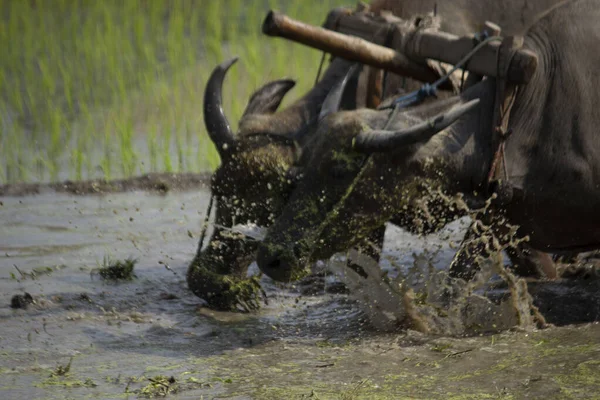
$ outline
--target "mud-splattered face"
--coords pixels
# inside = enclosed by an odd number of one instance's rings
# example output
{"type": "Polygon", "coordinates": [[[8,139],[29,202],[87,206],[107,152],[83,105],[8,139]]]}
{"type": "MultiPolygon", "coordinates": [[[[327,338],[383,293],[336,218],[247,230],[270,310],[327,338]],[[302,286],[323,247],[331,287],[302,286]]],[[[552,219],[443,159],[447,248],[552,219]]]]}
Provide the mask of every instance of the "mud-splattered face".
{"type": "Polygon", "coordinates": [[[212,178],[212,191],[217,200],[216,228],[209,245],[205,250],[198,253],[188,269],[188,285],[195,294],[205,299],[215,307],[231,309],[240,299],[256,299],[251,292],[259,288],[257,279],[250,283],[246,276],[247,269],[256,248],[256,242],[231,235],[229,228],[237,224],[253,223],[264,226],[270,225],[282,209],[292,191],[295,180],[292,166],[299,157],[299,153],[314,132],[319,118],[331,110],[339,110],[342,97],[334,96],[328,101],[333,86],[341,88],[334,93],[343,93],[343,87],[354,71],[350,62],[340,59],[334,60],[321,79],[309,92],[281,112],[276,112],[284,96],[293,86],[294,82],[288,79],[276,80],[264,85],[252,95],[239,123],[237,135],[233,133],[222,106],[222,83],[228,69],[236,62],[232,59],[217,66],[208,81],[205,91],[204,116],[207,130],[221,157],[222,163],[212,178]]]}
{"type": "Polygon", "coordinates": [[[373,211],[380,206],[377,194],[377,183],[366,177],[371,174],[368,155],[352,149],[353,138],[365,129],[365,122],[370,118],[381,117],[381,113],[364,110],[366,112],[340,113],[327,119],[322,122],[316,135],[316,142],[311,145],[310,155],[301,164],[305,166],[303,176],[278,220],[270,230],[266,240],[262,243],[257,260],[262,270],[274,279],[285,281],[294,280],[301,276],[310,259],[318,259],[339,250],[347,249],[381,225],[382,214],[378,217],[373,211]],[[355,231],[355,216],[362,214],[366,217],[360,219],[365,224],[355,231]],[[345,205],[346,200],[352,204],[360,203],[360,207],[349,212],[350,208],[345,205]]]}
{"type": "MultiPolygon", "coordinates": [[[[308,160],[303,160],[304,172],[288,203],[260,246],[257,261],[262,271],[276,280],[287,281],[296,279],[309,261],[330,257],[336,252],[348,249],[367,238],[370,233],[400,213],[409,220],[422,209],[427,215],[427,207],[436,204],[436,198],[428,199],[428,191],[434,191],[445,184],[445,160],[440,155],[445,147],[440,140],[429,140],[478,104],[478,100],[463,104],[455,98],[391,116],[386,111],[362,110],[338,113],[321,122],[308,160]],[[390,147],[390,152],[382,152],[381,148],[389,143],[389,137],[400,138],[401,145],[390,147]],[[366,147],[378,149],[374,153],[366,147]]],[[[442,215],[430,215],[430,224],[442,219],[442,215]]],[[[405,225],[415,225],[411,220],[405,225]]]]}
{"type": "Polygon", "coordinates": [[[291,180],[287,177],[288,170],[294,162],[296,157],[296,149],[292,141],[275,141],[265,136],[256,136],[241,139],[239,145],[240,151],[236,152],[232,157],[219,167],[213,176],[211,185],[213,195],[218,197],[218,207],[220,214],[216,221],[217,225],[230,226],[240,223],[255,223],[262,226],[270,225],[283,207],[291,191],[291,180]]]}
{"type": "Polygon", "coordinates": [[[292,191],[293,182],[287,174],[296,158],[296,148],[292,141],[273,140],[267,136],[258,136],[240,138],[238,151],[218,168],[212,177],[211,188],[216,200],[216,215],[214,232],[207,246],[197,256],[195,261],[196,271],[201,268],[203,273],[194,273],[194,282],[189,286],[207,297],[215,307],[230,308],[234,301],[227,296],[239,296],[232,286],[232,281],[223,281],[222,275],[228,275],[247,286],[239,290],[258,290],[258,285],[252,286],[246,279],[246,269],[255,258],[257,242],[227,229],[237,224],[253,223],[262,226],[269,226],[280,213],[292,191]]]}

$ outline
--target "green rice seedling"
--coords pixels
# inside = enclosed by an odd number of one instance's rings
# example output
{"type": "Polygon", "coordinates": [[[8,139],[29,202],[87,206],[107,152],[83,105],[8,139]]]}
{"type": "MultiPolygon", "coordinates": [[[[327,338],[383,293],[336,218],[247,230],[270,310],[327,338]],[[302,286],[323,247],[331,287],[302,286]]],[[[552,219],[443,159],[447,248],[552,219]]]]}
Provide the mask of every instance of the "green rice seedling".
{"type": "Polygon", "coordinates": [[[111,180],[113,156],[112,158],[112,143],[111,126],[107,122],[104,129],[105,133],[104,140],[104,154],[103,158],[101,162],[101,168],[103,173],[106,180],[111,180]]]}
{"type": "Polygon", "coordinates": [[[279,39],[266,38],[260,32],[260,25],[268,8],[275,8],[303,21],[321,25],[329,9],[346,2],[339,0],[324,1],[276,0],[253,2],[230,0],[211,2],[152,0],[105,1],[101,2],[64,0],[30,1],[0,0],[0,44],[0,119],[9,114],[18,123],[2,124],[2,183],[20,179],[55,180],[66,172],[78,179],[95,176],[96,161],[101,167],[105,178],[140,173],[137,160],[150,158],[150,168],[156,170],[192,170],[214,168],[218,163],[218,157],[204,129],[201,116],[203,84],[214,65],[227,57],[239,54],[241,61],[232,72],[232,82],[227,81],[225,105],[233,123],[238,120],[250,92],[267,80],[288,76],[298,80],[298,86],[285,101],[284,106],[312,85],[320,57],[319,52],[279,39]],[[140,138],[148,141],[141,155],[132,147],[140,138]],[[8,155],[6,143],[18,143],[20,153],[8,155]],[[177,160],[171,160],[170,145],[177,147],[177,160]],[[163,154],[158,156],[158,142],[163,154]],[[16,136],[28,139],[15,141],[16,136]],[[178,129],[171,121],[178,121],[178,129]]]}
{"type": "Polygon", "coordinates": [[[177,171],[180,172],[185,171],[185,158],[183,146],[184,139],[182,136],[180,123],[177,123],[175,130],[176,134],[175,137],[175,144],[177,152],[177,158],[178,166],[177,171]]]}
{"type": "Polygon", "coordinates": [[[89,179],[94,177],[94,169],[93,158],[91,152],[92,147],[95,142],[93,139],[93,135],[97,128],[94,118],[86,104],[81,104],[81,123],[79,124],[80,128],[77,129],[78,149],[81,154],[85,164],[86,178],[89,179]]]}
{"type": "Polygon", "coordinates": [[[206,7],[205,22],[205,44],[208,57],[206,58],[213,60],[219,60],[223,58],[223,53],[222,51],[223,43],[221,12],[220,14],[222,3],[214,2],[210,2],[206,7]]]}
{"type": "MultiPolygon", "coordinates": [[[[11,182],[17,181],[17,175],[15,170],[17,167],[17,159],[15,151],[20,148],[19,140],[19,136],[15,134],[9,135],[3,144],[3,148],[5,151],[5,174],[7,182],[11,182]]],[[[18,128],[9,126],[10,130],[12,127],[13,133],[18,128]]]]}
{"type": "Polygon", "coordinates": [[[18,181],[27,181],[29,176],[29,171],[26,167],[27,161],[26,163],[26,158],[24,146],[20,145],[15,148],[16,156],[16,166],[15,171],[18,181]]]}
{"type": "Polygon", "coordinates": [[[197,160],[195,160],[192,149],[194,145],[193,134],[193,130],[191,121],[187,120],[185,123],[185,145],[183,157],[185,158],[187,170],[189,171],[198,172],[197,164],[197,160]]]}
{"type": "Polygon", "coordinates": [[[133,127],[131,121],[123,118],[120,118],[115,121],[116,125],[116,135],[118,136],[119,140],[121,159],[122,176],[131,176],[135,174],[137,165],[137,158],[133,144],[133,127]]]}
{"type": "Polygon", "coordinates": [[[163,159],[163,167],[166,172],[173,172],[173,169],[171,159],[170,149],[171,145],[172,125],[168,125],[163,131],[164,133],[162,153],[163,159]]]}
{"type": "Polygon", "coordinates": [[[71,161],[73,164],[73,168],[75,175],[74,177],[76,181],[83,180],[83,170],[84,154],[79,148],[79,145],[71,150],[71,161]]]}
{"type": "Polygon", "coordinates": [[[74,115],[76,111],[73,96],[73,84],[72,77],[69,73],[65,65],[61,62],[59,65],[60,75],[62,82],[63,91],[65,100],[66,108],[67,112],[72,116],[74,115]]]}
{"type": "Polygon", "coordinates": [[[38,180],[43,180],[45,177],[48,170],[46,158],[45,159],[44,154],[41,150],[37,149],[35,150],[30,150],[33,154],[32,158],[33,158],[32,162],[33,166],[33,174],[35,174],[38,180]]]}
{"type": "Polygon", "coordinates": [[[54,181],[56,181],[58,177],[58,160],[64,148],[64,145],[62,131],[62,117],[59,112],[50,113],[50,142],[48,145],[48,157],[51,164],[50,173],[50,178],[54,181]]]}
{"type": "Polygon", "coordinates": [[[150,172],[158,172],[158,163],[157,165],[158,159],[157,128],[155,124],[149,126],[148,133],[148,138],[147,142],[148,144],[149,152],[150,172]]]}

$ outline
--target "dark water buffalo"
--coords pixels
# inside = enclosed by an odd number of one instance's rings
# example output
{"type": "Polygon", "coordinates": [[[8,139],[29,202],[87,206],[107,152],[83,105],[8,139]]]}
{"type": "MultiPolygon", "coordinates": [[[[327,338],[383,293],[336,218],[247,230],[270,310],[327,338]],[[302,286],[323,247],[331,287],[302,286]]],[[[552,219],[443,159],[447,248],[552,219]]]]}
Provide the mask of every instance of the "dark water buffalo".
{"type": "MultiPolygon", "coordinates": [[[[428,194],[425,187],[437,188],[449,195],[463,193],[468,205],[483,204],[488,172],[498,145],[498,136],[491,133],[496,83],[495,79],[485,79],[459,96],[398,114],[384,130],[391,111],[360,110],[334,114],[320,123],[303,175],[282,214],[270,228],[266,239],[260,246],[257,260],[262,271],[276,280],[287,281],[310,259],[321,259],[348,248],[371,231],[413,205],[415,201],[428,194]]],[[[519,226],[518,234],[529,235],[532,248],[548,252],[585,251],[600,247],[600,136],[597,132],[600,121],[600,76],[597,72],[600,54],[591,50],[600,43],[600,0],[580,0],[563,3],[542,15],[527,32],[524,47],[538,54],[539,64],[531,83],[518,88],[508,126],[512,133],[505,144],[504,158],[507,174],[498,192],[513,194],[496,198],[495,211],[519,226]]],[[[448,209],[448,216],[441,213],[436,216],[444,224],[456,216],[448,209]]]]}
{"type": "Polygon", "coordinates": [[[317,121],[323,102],[333,85],[346,75],[352,64],[340,59],[333,62],[317,85],[300,99],[282,111],[275,113],[284,96],[295,84],[292,80],[277,80],[264,85],[253,94],[239,123],[239,132],[234,136],[222,108],[222,85],[226,72],[236,60],[225,62],[215,69],[206,86],[204,102],[204,116],[207,130],[221,157],[221,164],[212,176],[211,189],[216,208],[215,229],[207,247],[203,250],[199,248],[196,256],[188,268],[187,279],[189,288],[198,296],[205,299],[211,307],[229,310],[238,307],[255,308],[260,297],[260,287],[256,279],[246,277],[248,267],[255,257],[256,242],[245,240],[227,230],[237,223],[251,222],[267,227],[280,212],[292,190],[292,181],[288,175],[288,170],[298,158],[306,141],[315,130],[309,128],[317,121]]]}
{"type": "MultiPolygon", "coordinates": [[[[286,175],[289,166],[296,162],[301,151],[314,131],[311,127],[325,97],[334,82],[347,72],[349,65],[340,60],[332,65],[320,83],[300,100],[282,112],[274,113],[286,92],[293,87],[293,81],[283,80],[272,82],[261,88],[252,96],[241,120],[239,133],[234,137],[220,107],[220,87],[227,65],[219,67],[208,86],[205,105],[205,115],[208,131],[222,158],[222,163],[213,176],[211,187],[216,199],[216,228],[205,250],[200,249],[188,269],[188,285],[195,294],[207,300],[210,306],[220,309],[234,309],[241,303],[252,308],[257,306],[259,287],[256,279],[246,279],[247,269],[255,254],[257,243],[242,239],[219,227],[229,228],[236,222],[251,222],[264,226],[270,225],[272,219],[279,214],[292,189],[292,184],[286,175]]],[[[523,3],[511,8],[495,5],[486,5],[491,11],[485,12],[480,5],[468,8],[463,0],[440,3],[438,13],[442,18],[443,29],[459,35],[476,31],[483,20],[490,19],[499,22],[507,32],[519,32],[534,13],[553,0],[541,0],[523,3]]],[[[371,5],[372,12],[391,10],[399,16],[416,19],[415,14],[423,14],[433,11],[434,1],[397,0],[392,2],[375,0],[371,5]]],[[[420,84],[390,74],[385,93],[396,93],[400,87],[413,88],[420,84]]],[[[536,257],[520,257],[518,262],[529,265],[537,264],[536,257]]],[[[383,239],[383,226],[372,235],[380,245],[383,239]]],[[[351,98],[353,92],[358,92],[355,81],[346,95],[351,98]]],[[[352,99],[346,99],[345,103],[352,104],[352,99]]]]}
{"type": "Polygon", "coordinates": [[[487,20],[498,23],[505,33],[516,35],[524,34],[530,25],[538,15],[561,1],[558,0],[504,0],[500,1],[454,0],[439,1],[435,0],[410,1],[404,0],[373,0],[370,4],[370,10],[374,12],[389,11],[401,18],[408,19],[435,10],[441,18],[441,30],[458,35],[468,35],[480,28],[482,23],[487,20]]]}
{"type": "MultiPolygon", "coordinates": [[[[489,21],[497,23],[502,29],[504,35],[522,35],[539,14],[562,1],[560,0],[506,0],[492,1],[470,0],[373,0],[369,5],[369,10],[374,13],[388,11],[402,19],[419,21],[424,20],[422,16],[435,11],[439,18],[440,30],[460,36],[469,35],[481,30],[484,22],[489,21]]],[[[398,75],[390,74],[388,80],[390,87],[385,89],[385,93],[393,94],[395,88],[403,87],[407,90],[417,90],[421,84],[412,80],[407,80],[398,75]]]]}

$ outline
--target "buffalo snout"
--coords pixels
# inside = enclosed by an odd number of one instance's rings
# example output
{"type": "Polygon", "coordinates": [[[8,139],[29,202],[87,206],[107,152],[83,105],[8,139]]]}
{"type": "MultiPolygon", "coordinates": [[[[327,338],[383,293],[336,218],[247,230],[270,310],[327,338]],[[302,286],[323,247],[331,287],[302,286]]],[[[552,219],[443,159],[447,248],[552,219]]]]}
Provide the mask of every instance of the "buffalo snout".
{"type": "Polygon", "coordinates": [[[280,245],[265,243],[259,249],[257,257],[257,263],[261,271],[275,281],[286,282],[295,281],[301,277],[302,264],[296,254],[298,251],[293,247],[285,247],[280,245]]]}

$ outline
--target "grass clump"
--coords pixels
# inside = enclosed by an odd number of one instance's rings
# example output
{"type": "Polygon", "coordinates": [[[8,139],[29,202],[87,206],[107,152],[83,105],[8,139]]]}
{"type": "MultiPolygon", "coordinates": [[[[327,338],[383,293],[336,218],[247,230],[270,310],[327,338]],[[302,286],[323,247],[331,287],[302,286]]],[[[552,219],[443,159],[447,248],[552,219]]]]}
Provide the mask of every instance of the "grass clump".
{"type": "Polygon", "coordinates": [[[73,388],[80,387],[93,388],[98,386],[90,377],[84,380],[74,379],[70,379],[69,376],[70,375],[73,357],[71,357],[67,365],[58,364],[56,368],[51,372],[48,378],[39,384],[35,385],[38,387],[59,386],[66,388],[73,388]]]}
{"type": "Polygon", "coordinates": [[[167,395],[176,393],[179,389],[177,380],[174,376],[168,377],[163,375],[159,375],[148,379],[149,383],[138,391],[139,396],[143,398],[147,398],[166,397],[167,395]]]}
{"type": "Polygon", "coordinates": [[[108,257],[105,257],[103,261],[102,267],[98,268],[97,273],[100,277],[106,280],[121,281],[127,280],[131,280],[136,277],[134,273],[134,269],[135,265],[138,261],[137,259],[128,258],[124,260],[112,260],[108,257]]]}
{"type": "Polygon", "coordinates": [[[72,356],[69,360],[68,364],[64,366],[60,364],[53,370],[50,376],[50,377],[54,377],[65,376],[70,372],[73,359],[73,357],[72,356]]]}

